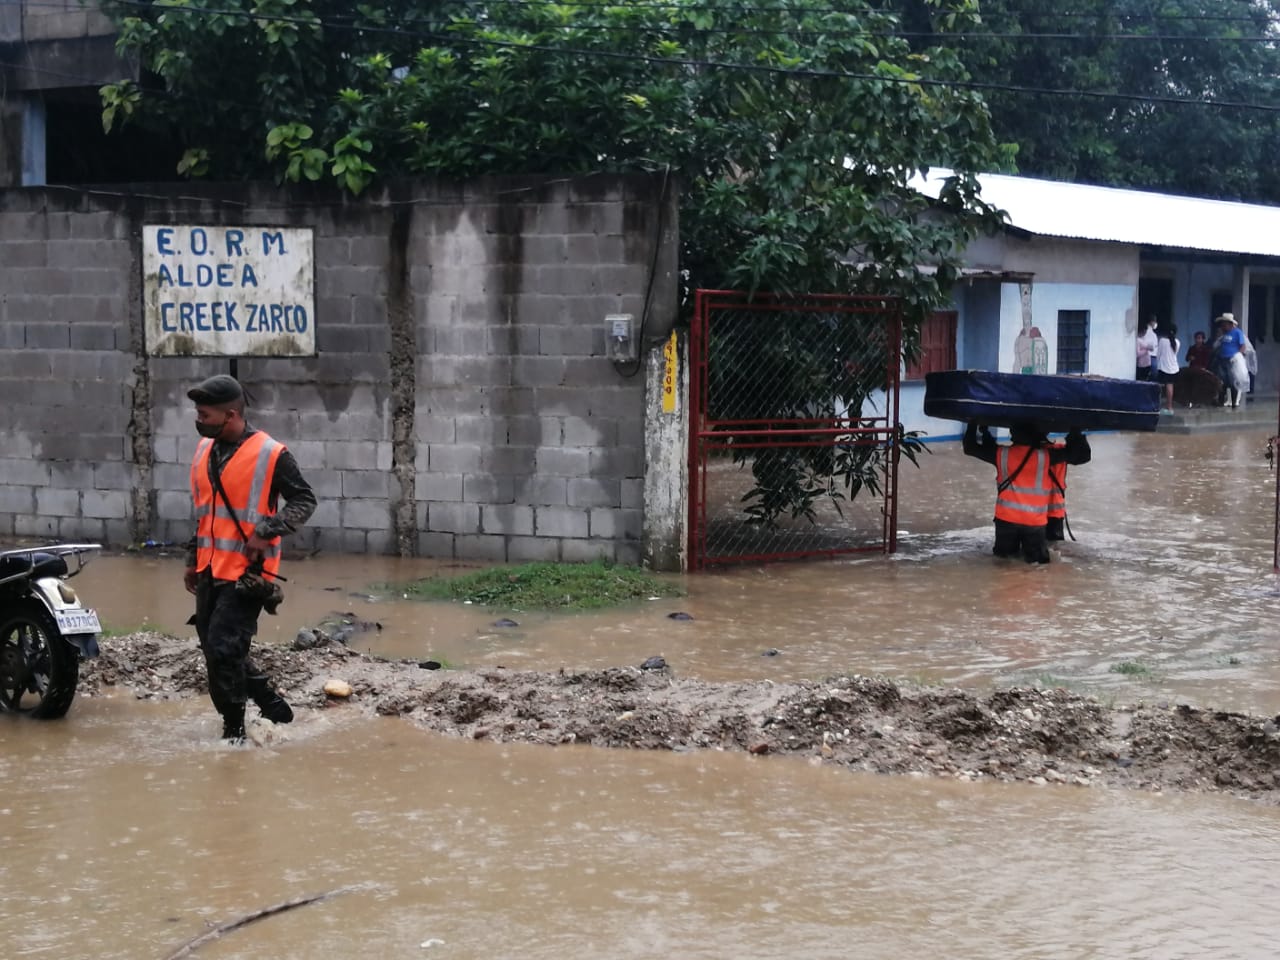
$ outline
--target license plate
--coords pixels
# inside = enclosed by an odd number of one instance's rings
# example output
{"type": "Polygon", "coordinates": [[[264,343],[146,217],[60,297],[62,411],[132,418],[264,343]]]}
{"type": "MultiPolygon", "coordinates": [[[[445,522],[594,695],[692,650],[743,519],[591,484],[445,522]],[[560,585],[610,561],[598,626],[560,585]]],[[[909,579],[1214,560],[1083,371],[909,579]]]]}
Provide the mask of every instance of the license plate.
{"type": "Polygon", "coordinates": [[[55,617],[60,632],[64,635],[89,634],[97,634],[101,632],[101,626],[97,612],[92,609],[69,609],[55,611],[55,617]]]}

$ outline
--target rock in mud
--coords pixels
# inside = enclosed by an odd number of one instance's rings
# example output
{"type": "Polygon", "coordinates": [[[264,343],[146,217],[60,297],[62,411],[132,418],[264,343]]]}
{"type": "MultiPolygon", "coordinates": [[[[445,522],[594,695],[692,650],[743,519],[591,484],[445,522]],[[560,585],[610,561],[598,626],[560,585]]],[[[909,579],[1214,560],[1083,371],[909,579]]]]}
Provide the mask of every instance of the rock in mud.
{"type": "Polygon", "coordinates": [[[669,619],[680,621],[691,621],[695,619],[690,613],[680,611],[670,613],[667,615],[669,619]]]}
{"type": "Polygon", "coordinates": [[[501,618],[501,619],[494,621],[492,625],[497,628],[511,628],[518,627],[519,623],[513,619],[505,618],[501,618]]]}
{"type": "Polygon", "coordinates": [[[351,697],[353,691],[351,685],[345,681],[338,679],[330,679],[323,684],[323,691],[327,696],[339,699],[345,699],[351,697]]]}
{"type": "Polygon", "coordinates": [[[643,671],[662,671],[668,669],[668,664],[664,657],[660,656],[651,656],[641,663],[639,668],[643,671]]]}

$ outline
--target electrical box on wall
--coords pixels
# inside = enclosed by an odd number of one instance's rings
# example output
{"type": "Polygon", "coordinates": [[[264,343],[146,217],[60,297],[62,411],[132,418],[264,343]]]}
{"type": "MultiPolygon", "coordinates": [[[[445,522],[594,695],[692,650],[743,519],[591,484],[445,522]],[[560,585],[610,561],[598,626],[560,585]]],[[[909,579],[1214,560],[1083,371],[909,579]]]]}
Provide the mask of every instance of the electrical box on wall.
{"type": "Polygon", "coordinates": [[[614,361],[635,361],[637,354],[633,324],[633,314],[612,314],[605,317],[607,352],[608,357],[614,361]]]}

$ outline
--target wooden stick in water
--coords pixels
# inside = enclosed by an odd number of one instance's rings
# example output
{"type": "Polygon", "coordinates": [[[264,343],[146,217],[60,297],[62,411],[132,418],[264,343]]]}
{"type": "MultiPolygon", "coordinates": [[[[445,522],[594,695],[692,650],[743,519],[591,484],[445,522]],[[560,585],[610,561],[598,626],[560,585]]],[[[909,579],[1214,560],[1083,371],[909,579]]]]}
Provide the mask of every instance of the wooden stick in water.
{"type": "Polygon", "coordinates": [[[191,954],[197,949],[233,931],[256,921],[285,912],[299,907],[324,901],[358,888],[354,886],[346,886],[323,893],[298,898],[273,905],[249,914],[221,924],[187,942],[172,953],[166,956],[165,960],[178,960],[191,954]]]}

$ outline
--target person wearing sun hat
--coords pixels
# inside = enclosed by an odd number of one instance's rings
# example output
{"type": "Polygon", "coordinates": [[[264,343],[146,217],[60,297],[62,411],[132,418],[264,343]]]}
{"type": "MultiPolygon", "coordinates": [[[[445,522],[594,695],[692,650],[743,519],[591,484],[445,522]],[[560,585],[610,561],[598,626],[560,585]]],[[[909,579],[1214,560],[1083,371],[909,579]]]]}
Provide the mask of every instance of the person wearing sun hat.
{"type": "MultiPolygon", "coordinates": [[[[1237,366],[1244,366],[1242,352],[1245,348],[1244,337],[1232,312],[1225,312],[1214,319],[1220,333],[1215,345],[1215,371],[1223,383],[1218,399],[1219,405],[1227,405],[1228,401],[1233,408],[1239,406],[1239,400],[1242,389],[1236,369],[1237,366]],[[1239,364],[1235,358],[1241,354],[1239,364]]],[[[1247,386],[1247,369],[1243,378],[1247,386]]]]}

